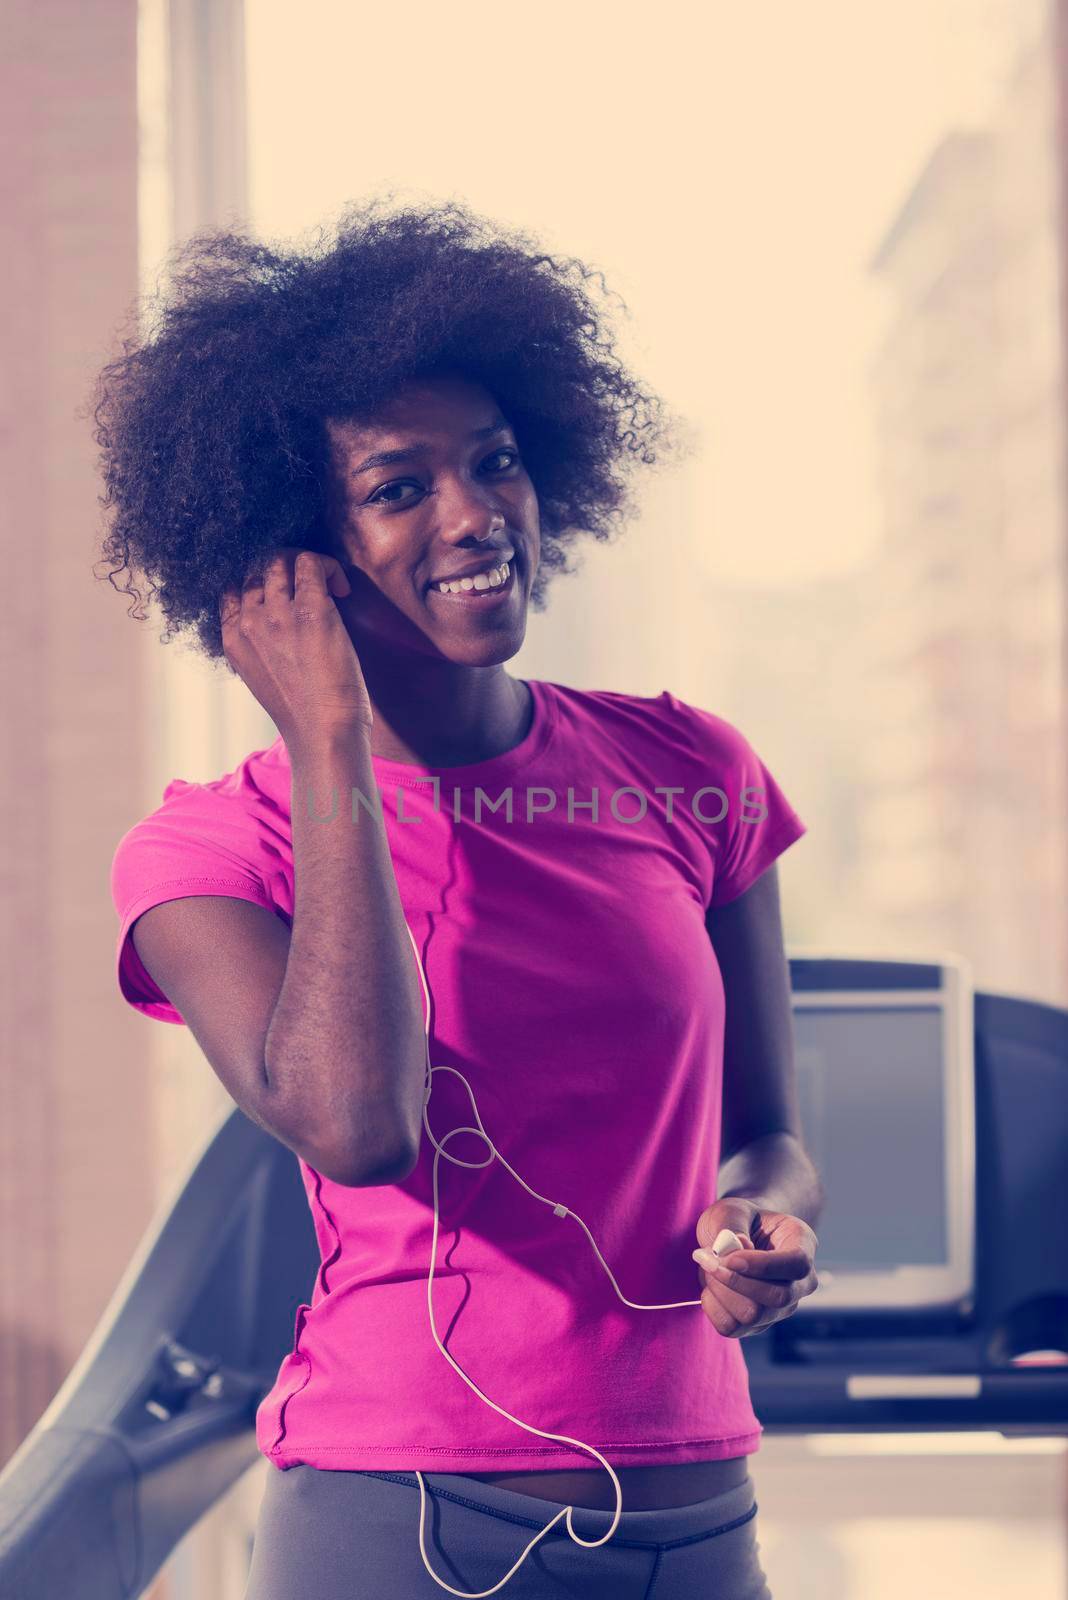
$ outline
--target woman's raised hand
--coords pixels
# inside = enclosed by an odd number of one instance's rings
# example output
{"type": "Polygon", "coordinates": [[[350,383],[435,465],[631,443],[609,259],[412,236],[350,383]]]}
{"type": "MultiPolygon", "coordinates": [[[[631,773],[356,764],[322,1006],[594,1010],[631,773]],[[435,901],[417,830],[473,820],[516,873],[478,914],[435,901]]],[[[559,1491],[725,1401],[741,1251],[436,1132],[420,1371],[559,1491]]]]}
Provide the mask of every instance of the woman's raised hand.
{"type": "Polygon", "coordinates": [[[334,599],[351,594],[351,586],[342,565],[333,557],[295,547],[281,547],[266,565],[263,579],[247,578],[241,590],[227,589],[219,602],[224,656],[268,714],[288,746],[295,740],[373,726],[373,709],[355,647],[334,599]]]}

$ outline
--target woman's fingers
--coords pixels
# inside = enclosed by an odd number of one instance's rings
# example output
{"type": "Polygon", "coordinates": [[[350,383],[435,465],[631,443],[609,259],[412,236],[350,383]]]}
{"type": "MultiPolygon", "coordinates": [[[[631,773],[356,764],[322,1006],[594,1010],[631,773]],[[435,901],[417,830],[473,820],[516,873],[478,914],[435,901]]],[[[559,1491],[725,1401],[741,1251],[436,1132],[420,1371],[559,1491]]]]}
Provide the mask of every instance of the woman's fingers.
{"type": "Polygon", "coordinates": [[[765,1280],[737,1274],[721,1265],[707,1269],[702,1269],[705,1282],[709,1287],[713,1284],[735,1300],[746,1299],[753,1301],[760,1307],[781,1308],[796,1298],[796,1289],[794,1284],[781,1281],[765,1280]]]}
{"type": "Polygon", "coordinates": [[[751,1300],[724,1289],[719,1283],[703,1288],[701,1296],[701,1304],[716,1330],[725,1337],[734,1336],[740,1328],[748,1328],[766,1314],[764,1309],[751,1300]]]}

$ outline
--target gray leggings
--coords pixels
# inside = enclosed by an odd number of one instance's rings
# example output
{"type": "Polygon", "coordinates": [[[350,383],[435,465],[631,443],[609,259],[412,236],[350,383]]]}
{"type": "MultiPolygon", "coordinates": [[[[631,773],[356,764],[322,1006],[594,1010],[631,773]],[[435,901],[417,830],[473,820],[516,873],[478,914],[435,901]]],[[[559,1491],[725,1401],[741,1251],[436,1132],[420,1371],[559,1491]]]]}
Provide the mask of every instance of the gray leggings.
{"type": "MultiPolygon", "coordinates": [[[[450,1593],[426,1571],[419,1546],[419,1486],[413,1472],[324,1470],[301,1464],[283,1471],[271,1466],[259,1514],[246,1600],[440,1600],[450,1593]]],[[[626,1511],[626,1500],[614,1536],[598,1549],[586,1549],[571,1540],[563,1516],[497,1593],[505,1600],[730,1600],[772,1600],[757,1554],[755,1488],[748,1474],[743,1482],[707,1500],[673,1509],[626,1511]]],[[[561,1510],[561,1502],[536,1498],[462,1475],[423,1472],[427,1496],[425,1542],[428,1562],[444,1583],[469,1595],[497,1585],[534,1537],[561,1510]]],[[[611,1524],[612,1511],[578,1507],[572,1517],[575,1533],[584,1539],[599,1539],[611,1524]]]]}

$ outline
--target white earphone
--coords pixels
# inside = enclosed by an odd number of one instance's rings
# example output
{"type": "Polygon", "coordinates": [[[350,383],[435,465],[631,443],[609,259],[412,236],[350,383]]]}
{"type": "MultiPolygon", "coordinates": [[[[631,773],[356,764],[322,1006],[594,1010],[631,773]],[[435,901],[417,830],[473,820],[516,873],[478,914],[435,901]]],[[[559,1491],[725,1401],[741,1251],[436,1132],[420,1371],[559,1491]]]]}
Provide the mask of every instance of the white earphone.
{"type": "MultiPolygon", "coordinates": [[[[573,1506],[565,1506],[528,1545],[506,1575],[490,1589],[470,1594],[452,1587],[434,1572],[427,1558],[425,1536],[426,1489],[422,1473],[414,1468],[420,1489],[419,1541],[422,1558],[428,1572],[440,1586],[465,1600],[482,1600],[502,1588],[534,1547],[562,1517],[566,1516],[568,1534],[577,1544],[593,1549],[605,1544],[616,1530],[622,1510],[621,1487],[612,1466],[594,1447],[567,1436],[553,1434],[523,1422],[484,1395],[443,1346],[436,1330],[432,1302],[432,1287],[437,1246],[439,1214],[438,1167],[442,1155],[455,1164],[472,1169],[484,1167],[495,1157],[533,1198],[551,1207],[557,1217],[571,1216],[582,1227],[621,1301],[633,1309],[650,1311],[702,1305],[700,1300],[648,1306],[637,1305],[624,1297],[584,1222],[564,1205],[536,1193],[518,1175],[492,1143],[481,1122],[470,1085],[459,1070],[446,1066],[431,1067],[429,1056],[430,996],[415,940],[405,922],[416,959],[426,1001],[427,1070],[423,1101],[423,1123],[435,1153],[433,1167],[434,1220],[430,1267],[427,1285],[429,1323],[435,1342],[445,1358],[475,1393],[502,1416],[540,1437],[559,1440],[591,1453],[604,1465],[616,1487],[617,1505],[610,1528],[599,1540],[585,1540],[575,1532],[572,1521],[573,1506]],[[470,1099],[477,1127],[452,1128],[440,1145],[434,1137],[427,1116],[434,1072],[451,1072],[463,1082],[470,1099]],[[481,1135],[490,1153],[485,1162],[473,1162],[446,1155],[444,1144],[458,1132],[481,1135]]],[[[719,1255],[742,1248],[741,1242],[730,1229],[722,1229],[715,1239],[712,1250],[719,1255]]]]}

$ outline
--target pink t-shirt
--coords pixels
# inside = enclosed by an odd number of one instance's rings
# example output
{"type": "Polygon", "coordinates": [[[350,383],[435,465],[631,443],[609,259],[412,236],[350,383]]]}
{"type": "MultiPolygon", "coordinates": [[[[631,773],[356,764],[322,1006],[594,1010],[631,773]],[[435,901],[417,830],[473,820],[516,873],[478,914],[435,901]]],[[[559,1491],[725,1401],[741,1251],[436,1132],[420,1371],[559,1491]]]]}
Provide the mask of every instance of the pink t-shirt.
{"type": "MultiPolygon", "coordinates": [[[[626,1297],[644,1306],[698,1300],[695,1223],[718,1194],[725,992],[705,923],[706,908],[736,899],[806,829],[757,754],[732,724],[665,691],[653,698],[533,680],[534,720],[523,742],[500,757],[462,767],[432,769],[373,758],[400,895],[431,994],[430,1060],[466,1075],[488,1136],[531,1188],[582,1217],[626,1297]]],[[[530,1196],[472,1133],[459,1133],[444,1148],[471,1168],[439,1160],[440,1222],[433,1290],[437,1332],[457,1363],[491,1400],[531,1425],[595,1445],[615,1467],[708,1460],[753,1453],[761,1442],[740,1341],[720,1336],[698,1304],[651,1312],[622,1304],[578,1223],[530,1196]]],[[[308,1301],[297,1309],[293,1345],[255,1416],[258,1447],[275,1466],[475,1472],[599,1467],[595,1456],[525,1431],[482,1402],[437,1350],[428,1321],[426,1288],[433,1223],[432,1148],[424,1130],[417,1167],[403,1184],[346,1188],[299,1162],[322,1257],[308,1301]]],[[[127,934],[135,918],[155,903],[191,895],[230,894],[269,908],[291,926],[294,901],[289,757],[281,738],[212,783],[170,782],[160,807],[122,837],[113,860],[112,891],[119,916],[118,979],[123,996],[148,1017],[183,1022],[147,974],[127,934]]],[[[474,1120],[466,1090],[453,1073],[436,1073],[427,1115],[437,1140],[474,1120]]]]}

